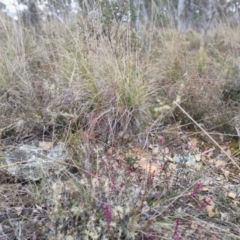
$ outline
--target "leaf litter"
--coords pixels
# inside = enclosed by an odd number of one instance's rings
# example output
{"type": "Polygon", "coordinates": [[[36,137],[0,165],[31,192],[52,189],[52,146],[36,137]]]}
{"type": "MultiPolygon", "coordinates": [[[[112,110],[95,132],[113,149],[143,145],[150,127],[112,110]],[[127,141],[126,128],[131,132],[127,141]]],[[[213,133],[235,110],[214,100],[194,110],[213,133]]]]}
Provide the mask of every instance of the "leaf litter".
{"type": "MultiPolygon", "coordinates": [[[[239,173],[237,169],[232,171],[233,167],[220,151],[195,136],[188,136],[187,132],[179,134],[179,132],[165,129],[166,136],[164,132],[153,134],[152,138],[145,149],[136,142],[132,141],[125,146],[118,148],[112,147],[108,148],[103,157],[107,159],[115,159],[116,164],[123,164],[125,171],[130,171],[130,177],[134,177],[141,173],[141,176],[150,176],[147,178],[160,179],[167,179],[167,186],[162,186],[165,190],[161,193],[163,197],[169,192],[173,191],[177,186],[182,189],[189,187],[189,183],[195,178],[200,185],[188,195],[188,199],[184,205],[183,200],[187,196],[177,198],[173,205],[176,210],[184,214],[188,213],[191,215],[199,214],[200,208],[202,217],[199,219],[192,220],[192,228],[196,230],[199,226],[199,221],[203,220],[212,224],[217,228],[224,223],[224,231],[231,233],[231,225],[228,224],[229,219],[235,218],[236,225],[240,220],[237,216],[240,214],[239,209],[240,189],[239,184],[239,173]],[[212,154],[215,152],[219,154],[212,154]]],[[[35,229],[33,236],[45,236],[49,229],[47,226],[55,227],[59,232],[63,225],[57,226],[56,214],[65,215],[62,208],[67,209],[74,215],[79,214],[86,214],[83,208],[79,213],[80,199],[89,197],[79,195],[79,190],[73,181],[67,179],[55,182],[50,189],[44,190],[44,186],[50,186],[47,178],[43,183],[43,189],[49,197],[45,200],[45,204],[37,200],[34,187],[29,188],[18,183],[7,183],[0,185],[1,206],[0,209],[2,215],[6,214],[6,206],[12,210],[8,213],[12,217],[19,217],[26,223],[22,226],[24,230],[27,226],[35,229]]],[[[42,148],[48,149],[53,146],[53,142],[39,142],[42,148]]],[[[3,224],[1,228],[5,235],[11,231],[8,226],[3,224]]],[[[77,233],[70,231],[66,236],[75,238],[77,233]]],[[[139,189],[137,196],[144,196],[145,191],[139,189]]],[[[228,152],[228,145],[223,142],[221,146],[228,152]]],[[[87,187],[87,181],[82,180],[82,185],[87,187]]],[[[150,218],[152,209],[150,207],[147,211],[150,218]]],[[[49,239],[54,239],[54,236],[49,235],[49,239]]],[[[71,225],[77,224],[77,220],[71,225]]]]}

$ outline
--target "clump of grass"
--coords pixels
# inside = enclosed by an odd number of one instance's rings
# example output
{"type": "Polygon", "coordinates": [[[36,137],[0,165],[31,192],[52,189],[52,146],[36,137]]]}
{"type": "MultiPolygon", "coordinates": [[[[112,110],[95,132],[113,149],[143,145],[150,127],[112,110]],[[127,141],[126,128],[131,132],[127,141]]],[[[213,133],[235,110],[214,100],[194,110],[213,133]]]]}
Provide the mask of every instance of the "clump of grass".
{"type": "Polygon", "coordinates": [[[200,48],[202,49],[199,49],[199,52],[196,59],[196,65],[197,65],[196,67],[199,74],[200,74],[204,71],[204,67],[205,67],[207,63],[206,60],[207,59],[206,52],[205,53],[204,49],[200,48]]]}
{"type": "MultiPolygon", "coordinates": [[[[17,83],[12,88],[18,103],[18,112],[22,107],[24,112],[27,116],[21,116],[27,123],[29,119],[37,125],[48,127],[54,126],[57,130],[66,128],[75,131],[82,128],[85,130],[92,127],[92,121],[95,122],[92,131],[96,131],[96,136],[102,134],[110,136],[109,140],[112,141],[116,133],[120,131],[129,131],[135,133],[144,125],[148,118],[148,110],[150,102],[150,94],[154,89],[149,88],[149,84],[144,81],[143,73],[140,69],[141,63],[136,55],[129,53],[124,56],[122,54],[117,56],[115,50],[112,49],[108,41],[104,38],[100,38],[96,46],[96,40],[89,37],[86,44],[85,37],[80,30],[72,31],[73,25],[78,23],[64,23],[58,22],[57,25],[62,24],[61,28],[54,28],[55,39],[51,38],[50,29],[41,28],[44,35],[50,38],[36,37],[19,25],[22,32],[22,39],[19,39],[20,49],[10,47],[6,49],[6,56],[2,58],[2,65],[4,69],[5,63],[10,61],[10,68],[14,70],[5,74],[1,79],[9,79],[8,82],[3,82],[4,86],[11,88],[11,82],[17,83]],[[19,50],[22,52],[22,56],[21,61],[18,60],[16,69],[13,65],[19,50]],[[20,43],[28,44],[28,48],[20,43]],[[22,94],[21,98],[17,96],[22,94]],[[8,51],[12,51],[11,55],[8,51]]],[[[9,35],[10,40],[13,41],[14,35],[9,35]]],[[[15,118],[10,115],[4,117],[7,118],[15,118]]],[[[10,113],[13,109],[9,105],[10,113]]],[[[106,139],[105,135],[102,139],[106,139]]]]}
{"type": "MultiPolygon", "coordinates": [[[[167,36],[164,37],[165,32],[158,37],[157,33],[155,37],[160,44],[155,48],[152,58],[151,72],[149,74],[159,88],[155,103],[156,109],[162,109],[158,106],[161,102],[161,106],[169,106],[171,110],[175,109],[172,103],[178,99],[181,103],[197,121],[200,121],[212,129],[221,129],[223,132],[232,127],[230,122],[236,113],[236,110],[230,109],[227,105],[223,103],[223,94],[225,87],[227,76],[235,76],[238,71],[235,64],[230,64],[232,58],[228,54],[229,49],[222,53],[222,48],[214,47],[211,37],[218,41],[221,39],[222,29],[219,29],[219,35],[216,33],[208,38],[204,49],[194,48],[189,49],[192,39],[198,38],[196,33],[190,33],[185,36],[171,32],[171,35],[167,29],[167,36]],[[170,34],[172,37],[168,38],[170,34]]],[[[188,121],[177,109],[174,112],[174,117],[186,125],[188,121]]],[[[230,41],[230,36],[227,41],[230,41]]],[[[234,57],[236,63],[236,58],[234,57]]]]}

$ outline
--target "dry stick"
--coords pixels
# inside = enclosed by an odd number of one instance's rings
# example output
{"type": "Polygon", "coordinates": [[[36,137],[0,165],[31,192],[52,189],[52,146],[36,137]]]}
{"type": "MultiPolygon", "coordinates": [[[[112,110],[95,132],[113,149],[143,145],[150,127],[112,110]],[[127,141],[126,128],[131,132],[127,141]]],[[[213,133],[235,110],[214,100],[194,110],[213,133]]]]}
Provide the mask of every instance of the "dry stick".
{"type": "Polygon", "coordinates": [[[27,163],[29,161],[20,161],[18,162],[17,162],[10,164],[0,166],[0,170],[5,168],[12,167],[23,164],[23,163],[27,163]]]}
{"type": "Polygon", "coordinates": [[[207,132],[207,131],[202,128],[186,111],[176,102],[174,102],[174,103],[193,123],[197,125],[197,127],[201,129],[204,134],[217,146],[222,152],[223,153],[227,156],[236,167],[240,170],[240,168],[236,161],[218,144],[207,132]]]}

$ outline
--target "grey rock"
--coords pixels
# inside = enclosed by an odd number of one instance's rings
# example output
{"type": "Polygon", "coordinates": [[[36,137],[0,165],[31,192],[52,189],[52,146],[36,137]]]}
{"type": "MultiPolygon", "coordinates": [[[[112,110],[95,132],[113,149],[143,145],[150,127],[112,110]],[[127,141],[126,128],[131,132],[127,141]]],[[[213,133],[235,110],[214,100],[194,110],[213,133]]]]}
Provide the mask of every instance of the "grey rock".
{"type": "Polygon", "coordinates": [[[57,174],[66,169],[66,165],[63,164],[66,159],[66,152],[64,146],[59,144],[48,149],[43,148],[30,145],[23,145],[13,150],[6,154],[6,162],[8,165],[8,172],[13,176],[19,179],[36,181],[41,179],[44,176],[49,174],[49,172],[57,174]]]}

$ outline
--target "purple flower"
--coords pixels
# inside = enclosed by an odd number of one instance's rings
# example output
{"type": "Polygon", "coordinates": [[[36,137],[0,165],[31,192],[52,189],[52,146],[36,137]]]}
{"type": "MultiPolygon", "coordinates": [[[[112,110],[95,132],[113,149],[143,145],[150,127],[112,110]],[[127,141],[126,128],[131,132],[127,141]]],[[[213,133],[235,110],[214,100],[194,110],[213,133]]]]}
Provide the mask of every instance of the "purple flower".
{"type": "Polygon", "coordinates": [[[105,202],[104,205],[104,213],[106,221],[108,225],[110,224],[112,220],[111,211],[111,207],[109,203],[105,202]]]}
{"type": "Polygon", "coordinates": [[[191,197],[195,195],[196,193],[202,189],[202,184],[201,183],[197,183],[197,184],[194,188],[192,194],[191,192],[189,196],[191,197]]]}

